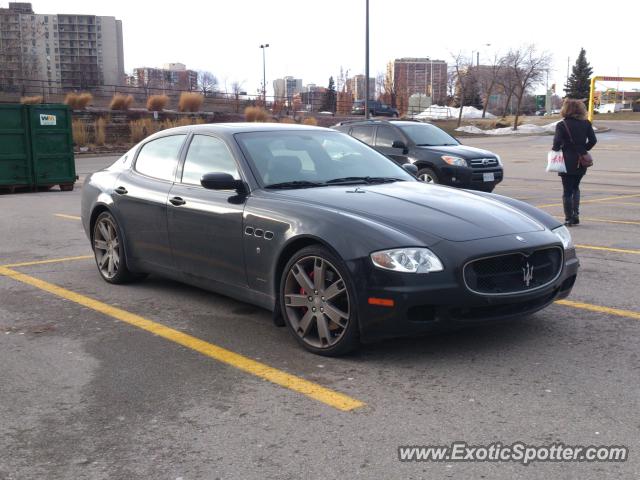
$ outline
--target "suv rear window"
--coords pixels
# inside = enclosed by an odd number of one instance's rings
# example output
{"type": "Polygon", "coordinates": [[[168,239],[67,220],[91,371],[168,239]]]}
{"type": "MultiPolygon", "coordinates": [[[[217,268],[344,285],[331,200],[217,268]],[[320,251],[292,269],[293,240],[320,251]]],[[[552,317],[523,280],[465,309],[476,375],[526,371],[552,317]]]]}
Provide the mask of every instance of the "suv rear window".
{"type": "Polygon", "coordinates": [[[354,126],[351,131],[351,135],[369,145],[373,144],[373,126],[354,126]]]}

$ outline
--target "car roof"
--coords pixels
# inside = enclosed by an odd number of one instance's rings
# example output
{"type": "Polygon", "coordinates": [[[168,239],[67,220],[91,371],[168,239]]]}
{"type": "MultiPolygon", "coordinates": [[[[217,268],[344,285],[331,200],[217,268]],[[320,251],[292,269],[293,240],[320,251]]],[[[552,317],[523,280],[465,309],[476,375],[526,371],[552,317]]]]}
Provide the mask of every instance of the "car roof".
{"type": "Polygon", "coordinates": [[[256,122],[238,122],[234,123],[217,123],[189,125],[162,130],[147,138],[143,141],[153,138],[158,138],[166,135],[185,134],[193,132],[204,134],[209,133],[223,135],[232,135],[237,133],[256,132],[283,131],[326,131],[331,130],[326,128],[308,125],[287,124],[256,122]]]}

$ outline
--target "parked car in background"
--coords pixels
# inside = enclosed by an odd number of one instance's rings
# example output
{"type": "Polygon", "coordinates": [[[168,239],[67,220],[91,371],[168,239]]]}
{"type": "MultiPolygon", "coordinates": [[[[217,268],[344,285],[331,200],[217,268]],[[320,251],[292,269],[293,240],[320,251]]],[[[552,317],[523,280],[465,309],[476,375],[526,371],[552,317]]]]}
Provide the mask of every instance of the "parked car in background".
{"type": "MultiPolygon", "coordinates": [[[[334,130],[308,126],[253,123],[187,126],[165,130],[146,138],[106,169],[87,176],[82,192],[82,224],[93,248],[98,272],[107,283],[118,284],[156,274],[209,289],[274,311],[276,323],[287,325],[294,338],[307,350],[324,356],[347,353],[363,341],[526,316],[570,295],[580,265],[568,229],[551,215],[519,200],[487,193],[462,191],[419,182],[407,171],[416,169],[412,164],[403,168],[363,143],[334,130]]],[[[114,295],[127,293],[121,290],[112,290],[114,295]]]]}
{"type": "MultiPolygon", "coordinates": [[[[387,105],[379,101],[371,100],[369,102],[369,111],[372,116],[379,116],[398,117],[399,113],[397,109],[387,105]]],[[[364,115],[365,109],[364,100],[356,100],[352,107],[352,115],[364,115]]]]}
{"type": "Polygon", "coordinates": [[[490,192],[503,180],[503,168],[501,158],[493,152],[463,145],[453,137],[434,125],[422,122],[393,120],[387,121],[380,120],[344,121],[332,127],[359,139],[400,164],[413,163],[418,169],[418,179],[427,182],[490,192]]]}

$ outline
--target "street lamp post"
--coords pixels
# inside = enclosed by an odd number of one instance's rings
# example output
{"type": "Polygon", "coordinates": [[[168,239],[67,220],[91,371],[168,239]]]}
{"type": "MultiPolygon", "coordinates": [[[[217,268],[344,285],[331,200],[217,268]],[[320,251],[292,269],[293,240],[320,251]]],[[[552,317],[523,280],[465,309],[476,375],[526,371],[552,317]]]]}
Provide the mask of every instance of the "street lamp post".
{"type": "Polygon", "coordinates": [[[369,87],[369,0],[366,0],[366,11],[365,34],[365,90],[364,111],[365,119],[369,119],[369,94],[370,96],[369,87]]]}
{"type": "Polygon", "coordinates": [[[263,57],[263,95],[264,107],[266,108],[267,103],[266,100],[266,64],[265,53],[265,49],[269,47],[269,44],[261,44],[260,47],[262,49],[263,57]]]}

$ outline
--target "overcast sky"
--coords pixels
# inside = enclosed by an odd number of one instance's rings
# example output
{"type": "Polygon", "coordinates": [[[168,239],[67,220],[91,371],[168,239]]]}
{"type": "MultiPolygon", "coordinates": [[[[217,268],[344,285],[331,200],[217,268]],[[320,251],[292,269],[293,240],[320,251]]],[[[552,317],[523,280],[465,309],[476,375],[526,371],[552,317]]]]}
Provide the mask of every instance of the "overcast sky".
{"type": "MultiPolygon", "coordinates": [[[[123,22],[125,66],[127,73],[140,66],[158,66],[170,62],[186,63],[187,68],[212,71],[218,78],[222,89],[237,79],[250,94],[257,91],[262,80],[262,51],[259,44],[270,43],[266,53],[267,87],[271,88],[273,79],[289,75],[302,79],[304,84],[327,85],[329,76],[337,77],[341,67],[351,75],[365,72],[365,0],[236,0],[232,1],[202,0],[176,1],[108,0],[32,0],[35,13],[89,14],[114,16],[123,22]]],[[[388,61],[402,57],[431,57],[452,63],[452,55],[461,52],[468,56],[479,50],[481,64],[497,53],[504,53],[512,48],[531,43],[553,55],[553,69],[550,73],[550,83],[556,83],[559,91],[566,78],[568,57],[572,66],[582,46],[596,75],[640,76],[637,31],[640,14],[640,0],[617,1],[611,4],[569,0],[549,0],[525,1],[488,0],[482,1],[370,0],[370,76],[384,72],[388,61]]],[[[0,6],[6,7],[9,2],[2,0],[0,6]]],[[[627,88],[640,88],[640,83],[627,88]]]]}

